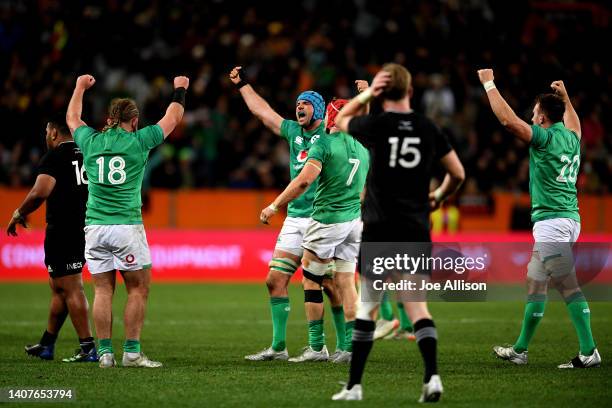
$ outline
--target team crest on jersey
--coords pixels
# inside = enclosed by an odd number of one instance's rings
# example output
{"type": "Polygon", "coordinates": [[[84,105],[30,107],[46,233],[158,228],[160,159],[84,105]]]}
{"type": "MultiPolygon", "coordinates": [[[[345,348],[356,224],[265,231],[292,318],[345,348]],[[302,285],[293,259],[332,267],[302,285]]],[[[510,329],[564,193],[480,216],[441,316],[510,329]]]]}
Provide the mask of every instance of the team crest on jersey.
{"type": "Polygon", "coordinates": [[[296,136],[295,141],[296,144],[301,145],[303,144],[303,138],[300,136],[296,136]]]}
{"type": "Polygon", "coordinates": [[[304,149],[306,150],[302,150],[298,153],[296,158],[298,162],[302,163],[305,162],[308,157],[308,149],[304,149]]]}

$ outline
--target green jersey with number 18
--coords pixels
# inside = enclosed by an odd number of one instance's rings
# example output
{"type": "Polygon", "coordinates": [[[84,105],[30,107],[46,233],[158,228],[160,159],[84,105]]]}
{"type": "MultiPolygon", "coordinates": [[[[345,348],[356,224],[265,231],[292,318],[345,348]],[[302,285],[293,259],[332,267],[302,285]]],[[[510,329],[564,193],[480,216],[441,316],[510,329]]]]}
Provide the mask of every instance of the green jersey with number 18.
{"type": "MultiPolygon", "coordinates": [[[[287,140],[289,144],[290,164],[290,177],[292,181],[300,173],[306,162],[309,150],[325,132],[324,121],[318,127],[309,131],[304,130],[296,121],[284,119],[281,125],[280,135],[287,140]]],[[[310,217],[313,209],[313,200],[317,185],[316,181],[298,198],[289,203],[287,215],[290,217],[302,218],[306,218],[310,217]]]]}
{"type": "Polygon", "coordinates": [[[361,194],[364,188],[369,168],[369,152],[362,144],[346,133],[342,132],[338,132],[331,134],[324,134],[309,151],[308,158],[318,160],[322,165],[322,170],[319,177],[319,184],[314,196],[314,209],[312,215],[314,220],[324,224],[331,224],[351,221],[361,217],[361,194]]]}
{"type": "Polygon", "coordinates": [[[580,140],[574,132],[566,128],[563,123],[559,122],[546,129],[536,125],[532,126],[532,139],[530,145],[529,174],[530,180],[529,187],[532,204],[532,211],[531,216],[532,222],[555,218],[570,218],[580,223],[577,197],[576,182],[580,164],[580,140]]]}
{"type": "Polygon", "coordinates": [[[85,225],[123,225],[142,224],[141,205],[141,189],[144,172],[150,150],[162,143],[164,139],[163,131],[159,125],[153,125],[133,132],[129,132],[119,127],[100,132],[88,126],[82,126],[76,129],[74,133],[75,141],[83,153],[83,161],[88,177],[88,194],[85,225]]]}

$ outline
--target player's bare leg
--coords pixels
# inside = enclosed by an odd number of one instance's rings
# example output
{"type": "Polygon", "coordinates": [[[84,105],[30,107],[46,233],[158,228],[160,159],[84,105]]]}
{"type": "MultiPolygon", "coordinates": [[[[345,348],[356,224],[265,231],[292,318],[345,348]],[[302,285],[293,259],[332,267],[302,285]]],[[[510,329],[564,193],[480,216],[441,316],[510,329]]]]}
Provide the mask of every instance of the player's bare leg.
{"type": "Polygon", "coordinates": [[[59,332],[68,314],[68,310],[61,293],[54,282],[54,278],[49,278],[49,284],[51,291],[51,296],[48,319],[47,323],[47,327],[40,340],[39,343],[31,345],[29,344],[25,346],[25,351],[28,355],[40,358],[46,360],[52,360],[54,357],[54,346],[59,332]]]}
{"type": "Polygon", "coordinates": [[[245,356],[245,360],[255,361],[284,360],[288,360],[288,353],[286,349],[286,336],[287,322],[290,310],[290,305],[288,295],[288,285],[293,274],[299,265],[300,257],[294,254],[281,250],[275,249],[266,280],[266,284],[270,298],[270,306],[273,325],[273,337],[271,346],[257,353],[245,356]]]}
{"type": "Polygon", "coordinates": [[[302,258],[302,264],[304,276],[303,283],[305,298],[305,304],[306,316],[308,321],[309,337],[309,346],[305,348],[300,356],[288,360],[292,362],[317,361],[328,361],[329,355],[325,343],[323,327],[323,294],[321,287],[324,277],[332,266],[332,259],[326,260],[319,259],[316,255],[306,249],[302,258]]]}
{"type": "Polygon", "coordinates": [[[155,368],[163,366],[160,362],[149,360],[141,350],[140,336],[144,323],[146,307],[149,291],[151,276],[151,272],[149,268],[133,271],[121,271],[122,275],[124,279],[128,295],[124,313],[124,322],[126,339],[123,347],[124,351],[122,363],[123,367],[142,367],[155,368]]]}
{"type": "Polygon", "coordinates": [[[93,317],[99,344],[98,354],[100,359],[100,367],[105,368],[113,367],[116,365],[111,338],[112,336],[112,302],[116,281],[116,274],[114,270],[108,272],[92,274],[95,291],[93,309],[93,317]]]}
{"type": "MultiPolygon", "coordinates": [[[[540,279],[530,276],[527,277],[527,303],[525,307],[524,316],[520,334],[514,345],[510,346],[494,346],[494,354],[499,358],[520,365],[527,364],[528,360],[528,346],[535,333],[538,326],[544,315],[545,307],[547,298],[548,280],[544,274],[540,279]]],[[[543,264],[537,259],[532,258],[529,265],[532,275],[534,275],[535,268],[543,264]]]]}
{"type": "Polygon", "coordinates": [[[63,359],[64,362],[97,362],[98,360],[94,341],[89,323],[88,312],[89,306],[83,288],[82,276],[80,273],[56,278],[54,283],[61,294],[67,307],[72,323],[79,338],[79,348],[72,357],[63,359]]]}

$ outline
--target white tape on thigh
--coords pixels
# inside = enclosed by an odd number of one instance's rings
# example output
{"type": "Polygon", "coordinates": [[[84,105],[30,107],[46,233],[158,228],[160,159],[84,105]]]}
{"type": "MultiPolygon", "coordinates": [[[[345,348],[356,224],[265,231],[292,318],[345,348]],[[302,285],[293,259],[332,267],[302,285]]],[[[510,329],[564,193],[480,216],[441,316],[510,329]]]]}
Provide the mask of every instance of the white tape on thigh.
{"type": "Polygon", "coordinates": [[[335,259],[335,271],[337,272],[350,273],[354,273],[356,269],[356,264],[355,262],[351,262],[339,259],[335,259]]]}
{"type": "Polygon", "coordinates": [[[322,263],[315,260],[311,260],[308,265],[309,266],[302,265],[303,268],[314,275],[319,276],[325,276],[328,272],[328,271],[332,270],[334,265],[333,262],[327,263],[322,263]]]}
{"type": "Polygon", "coordinates": [[[528,264],[528,271],[527,276],[532,279],[538,281],[546,281],[548,276],[543,263],[535,253],[534,253],[531,258],[530,262],[528,264]]]}

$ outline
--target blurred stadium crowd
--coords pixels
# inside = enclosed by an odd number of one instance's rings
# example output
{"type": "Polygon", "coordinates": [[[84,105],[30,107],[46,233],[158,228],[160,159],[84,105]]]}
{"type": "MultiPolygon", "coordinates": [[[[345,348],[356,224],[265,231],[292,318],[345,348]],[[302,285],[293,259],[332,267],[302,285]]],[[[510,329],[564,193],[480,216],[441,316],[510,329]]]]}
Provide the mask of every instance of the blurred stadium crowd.
{"type": "Polygon", "coordinates": [[[44,149],[44,120],[53,111],[65,109],[78,73],[92,73],[98,81],[86,96],[84,118],[92,126],[103,127],[107,104],[113,96],[133,96],[141,110],[141,126],[154,123],[161,117],[170,98],[172,76],[186,73],[191,79],[184,125],[150,156],[146,186],[169,188],[221,187],[238,188],[278,188],[288,183],[288,154],[285,142],[270,133],[252,116],[226,77],[233,65],[244,65],[245,76],[282,116],[293,119],[295,97],[301,90],[316,89],[327,99],[352,96],[354,79],[370,79],[383,62],[395,61],[406,65],[414,75],[414,108],[433,118],[447,133],[466,166],[468,178],[461,196],[465,205],[476,204],[494,190],[528,191],[527,148],[502,130],[489,108],[475,71],[484,67],[494,67],[498,88],[521,116],[529,122],[534,95],[548,91],[551,80],[564,79],[583,123],[583,152],[579,192],[608,193],[612,186],[612,120],[610,94],[612,80],[605,42],[609,35],[609,10],[605,2],[565,2],[556,4],[528,1],[339,1],[257,2],[255,6],[239,1],[213,1],[195,5],[179,1],[120,1],[74,2],[68,7],[59,1],[0,1],[0,120],[3,126],[0,142],[0,185],[25,186],[32,184],[36,164],[44,149]]]}

